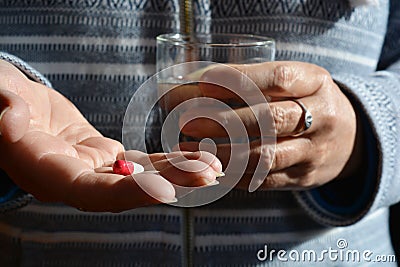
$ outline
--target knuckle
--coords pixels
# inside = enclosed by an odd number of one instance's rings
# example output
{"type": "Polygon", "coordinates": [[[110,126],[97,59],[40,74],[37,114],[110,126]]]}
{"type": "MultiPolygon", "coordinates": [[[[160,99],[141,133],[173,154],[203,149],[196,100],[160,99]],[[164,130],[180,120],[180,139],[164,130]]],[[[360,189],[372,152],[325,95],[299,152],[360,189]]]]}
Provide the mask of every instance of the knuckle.
{"type": "Polygon", "coordinates": [[[313,159],[303,163],[300,169],[300,166],[296,167],[296,170],[292,170],[297,172],[297,183],[299,187],[304,188],[310,188],[316,185],[317,177],[317,171],[323,163],[324,162],[322,158],[317,156],[313,158],[313,159]]]}
{"type": "Polygon", "coordinates": [[[281,168],[286,167],[286,163],[288,160],[288,155],[285,153],[281,151],[276,151],[273,164],[273,168],[276,169],[283,169],[281,168]]]}
{"type": "Polygon", "coordinates": [[[332,84],[334,83],[331,75],[327,70],[321,67],[319,67],[320,69],[319,75],[321,83],[321,87],[322,86],[325,84],[332,84]]]}
{"type": "Polygon", "coordinates": [[[312,68],[311,69],[313,74],[317,79],[320,83],[320,87],[325,87],[325,85],[333,83],[333,80],[331,75],[329,71],[322,67],[314,64],[306,64],[312,66],[312,68]]]}
{"type": "Polygon", "coordinates": [[[314,154],[314,158],[312,163],[309,163],[308,168],[309,170],[313,170],[318,168],[322,166],[326,160],[326,151],[329,151],[327,146],[323,146],[327,148],[326,149],[320,148],[321,149],[316,149],[314,154]]]}
{"type": "Polygon", "coordinates": [[[290,65],[281,64],[281,65],[276,66],[273,73],[274,76],[273,81],[273,85],[278,87],[282,89],[283,91],[287,91],[285,89],[289,88],[290,86],[296,78],[296,73],[290,65]]]}
{"type": "Polygon", "coordinates": [[[261,150],[260,157],[260,162],[262,166],[263,166],[265,170],[269,170],[270,169],[272,163],[272,167],[273,169],[276,164],[276,153],[274,153],[274,148],[270,146],[263,146],[261,150]]]}
{"type": "Polygon", "coordinates": [[[311,173],[318,169],[319,169],[324,165],[327,160],[327,151],[330,151],[331,149],[328,144],[329,143],[325,140],[321,142],[314,143],[310,141],[308,147],[307,145],[307,150],[312,152],[308,157],[303,163],[303,168],[306,174],[307,173],[311,173]]]}
{"type": "Polygon", "coordinates": [[[323,113],[323,120],[324,128],[330,132],[337,128],[340,119],[338,115],[339,113],[338,107],[336,107],[333,103],[333,101],[330,101],[326,99],[322,99],[321,102],[324,106],[323,113]]]}
{"type": "Polygon", "coordinates": [[[282,186],[279,177],[273,174],[269,174],[264,181],[263,186],[264,187],[268,189],[280,188],[282,186]]]}
{"type": "Polygon", "coordinates": [[[317,164],[314,164],[314,169],[316,169],[318,168],[326,162],[327,152],[328,151],[329,151],[333,148],[329,147],[327,140],[321,143],[323,144],[319,144],[319,146],[314,146],[316,151],[315,162],[317,164]]]}
{"type": "Polygon", "coordinates": [[[310,171],[310,172],[305,173],[301,175],[298,179],[298,185],[303,188],[310,188],[314,186],[315,184],[315,173],[314,171],[310,171]]]}
{"type": "Polygon", "coordinates": [[[279,133],[281,129],[285,128],[287,122],[285,110],[281,107],[277,105],[271,105],[271,110],[272,112],[276,130],[279,133]]]}

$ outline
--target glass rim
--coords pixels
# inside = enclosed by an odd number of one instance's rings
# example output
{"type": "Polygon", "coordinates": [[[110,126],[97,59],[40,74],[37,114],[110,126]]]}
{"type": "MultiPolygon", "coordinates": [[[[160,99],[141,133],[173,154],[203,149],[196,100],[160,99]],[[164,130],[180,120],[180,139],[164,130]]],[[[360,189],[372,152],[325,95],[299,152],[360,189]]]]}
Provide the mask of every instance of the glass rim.
{"type": "Polygon", "coordinates": [[[275,40],[273,38],[264,36],[249,34],[232,33],[225,33],[195,34],[195,37],[207,37],[211,35],[222,37],[226,37],[227,39],[236,37],[237,38],[241,38],[249,40],[242,43],[229,43],[217,42],[213,43],[209,42],[190,42],[189,35],[178,33],[167,33],[156,36],[156,41],[166,42],[170,43],[174,45],[191,45],[201,47],[251,47],[260,46],[271,45],[275,44],[275,40]]]}

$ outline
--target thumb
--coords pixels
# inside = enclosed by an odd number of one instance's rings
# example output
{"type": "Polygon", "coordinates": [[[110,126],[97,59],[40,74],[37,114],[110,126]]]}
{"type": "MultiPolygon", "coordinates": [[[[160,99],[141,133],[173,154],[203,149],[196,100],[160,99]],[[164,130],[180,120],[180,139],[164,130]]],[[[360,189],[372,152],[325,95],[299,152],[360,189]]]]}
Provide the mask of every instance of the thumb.
{"type": "Polygon", "coordinates": [[[16,142],[22,138],[26,132],[29,126],[30,114],[29,109],[27,104],[22,98],[15,94],[9,91],[0,89],[0,138],[8,142],[12,143],[16,142]]]}

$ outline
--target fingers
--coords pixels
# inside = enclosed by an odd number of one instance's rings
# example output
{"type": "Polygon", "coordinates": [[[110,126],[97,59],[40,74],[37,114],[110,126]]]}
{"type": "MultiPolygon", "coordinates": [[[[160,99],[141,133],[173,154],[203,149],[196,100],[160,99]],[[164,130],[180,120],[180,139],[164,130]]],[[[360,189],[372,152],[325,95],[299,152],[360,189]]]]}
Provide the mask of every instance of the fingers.
{"type": "MultiPolygon", "coordinates": [[[[272,136],[276,135],[280,137],[293,135],[299,132],[304,127],[304,111],[298,103],[288,100],[254,105],[251,107],[246,107],[231,109],[194,108],[182,114],[179,122],[182,133],[196,138],[215,137],[239,137],[248,136],[252,137],[267,136],[272,136]],[[241,131],[241,127],[246,128],[245,132],[241,131]]],[[[303,97],[301,100],[304,105],[313,116],[313,123],[306,133],[311,133],[327,120],[323,117],[332,117],[333,114],[327,114],[332,111],[322,98],[318,96],[303,97]]]]}
{"type": "Polygon", "coordinates": [[[140,164],[148,168],[145,170],[152,170],[157,169],[153,164],[157,163],[160,168],[168,167],[172,164],[187,160],[198,160],[203,162],[207,164],[211,167],[217,172],[222,172],[222,166],[219,160],[211,153],[204,151],[197,151],[193,152],[189,151],[178,151],[167,153],[159,153],[149,154],[136,150],[130,150],[125,152],[118,155],[117,159],[123,159],[132,161],[140,164]]]}
{"type": "Polygon", "coordinates": [[[117,159],[126,160],[132,161],[140,164],[144,166],[152,166],[149,168],[152,170],[154,169],[152,165],[153,162],[159,161],[167,159],[171,159],[176,157],[180,157],[183,155],[191,154],[192,152],[179,151],[168,153],[156,153],[148,154],[138,150],[129,150],[118,154],[117,159]]]}
{"type": "MultiPolygon", "coordinates": [[[[260,140],[251,141],[249,148],[249,156],[246,170],[245,173],[253,173],[257,170],[264,173],[271,171],[272,172],[281,170],[300,164],[308,162],[309,158],[309,153],[303,153],[306,151],[310,151],[312,147],[310,140],[306,138],[283,138],[278,140],[276,145],[267,143],[262,146],[260,140]]],[[[221,160],[224,170],[230,162],[236,162],[243,161],[244,159],[242,154],[231,154],[232,148],[234,146],[238,148],[237,151],[242,151],[247,148],[245,144],[217,144],[217,157],[221,160]]],[[[179,143],[179,148],[188,151],[197,151],[200,143],[194,142],[179,143]]],[[[212,146],[202,144],[202,149],[212,151],[212,146]]]]}
{"type": "Polygon", "coordinates": [[[216,178],[222,171],[222,165],[216,157],[210,153],[206,152],[174,152],[166,154],[161,153],[148,155],[145,153],[138,151],[127,151],[124,158],[127,160],[133,161],[143,165],[146,170],[159,170],[160,175],[161,175],[173,183],[182,186],[203,186],[215,182],[216,178]]]}
{"type": "MultiPolygon", "coordinates": [[[[287,98],[300,98],[307,102],[305,98],[311,96],[327,83],[332,81],[328,72],[319,66],[302,62],[269,62],[258,64],[219,66],[207,70],[201,77],[199,87],[203,96],[226,100],[231,104],[233,99],[238,103],[252,99],[250,104],[252,108],[248,107],[237,108],[233,110],[215,109],[207,105],[207,107],[191,108],[180,117],[180,126],[184,134],[197,138],[210,137],[243,136],[243,131],[236,130],[242,128],[231,125],[243,125],[250,137],[275,134],[270,127],[260,127],[260,125],[270,125],[269,120],[275,122],[277,136],[286,136],[296,134],[304,127],[304,116],[302,108],[297,104],[287,100],[287,98]],[[265,95],[281,101],[272,102],[268,108],[266,99],[260,96],[260,90],[265,95]],[[233,131],[227,131],[227,126],[232,126],[233,131]],[[253,99],[258,99],[258,103],[254,103],[253,99]]],[[[316,98],[305,104],[313,116],[318,116],[320,108],[327,101],[320,101],[321,99],[316,98]]],[[[313,129],[318,128],[313,125],[313,129]]]]}
{"type": "Polygon", "coordinates": [[[123,177],[113,174],[97,174],[89,173],[79,177],[71,188],[72,192],[68,197],[66,203],[86,211],[108,211],[117,212],[144,206],[161,203],[172,203],[176,201],[175,195],[175,191],[171,183],[159,175],[151,173],[143,173],[137,174],[133,177],[129,176],[123,177]]]}
{"type": "Polygon", "coordinates": [[[0,144],[0,150],[10,152],[6,155],[0,155],[0,162],[4,163],[4,169],[18,186],[43,201],[63,202],[76,207],[91,211],[119,211],[162,202],[173,202],[175,198],[175,190],[171,183],[161,176],[153,173],[145,173],[126,177],[109,173],[96,173],[91,166],[79,158],[77,151],[67,143],[53,136],[40,132],[29,132],[19,141],[15,144],[0,144]],[[42,147],[46,146],[45,152],[42,147]]]}
{"type": "Polygon", "coordinates": [[[192,160],[188,160],[176,163],[168,167],[162,169],[159,173],[169,181],[175,184],[180,186],[193,187],[203,186],[213,184],[216,180],[218,173],[205,163],[200,161],[192,160]]]}
{"type": "Polygon", "coordinates": [[[4,169],[18,186],[43,201],[62,202],[89,211],[119,211],[162,202],[173,202],[175,198],[175,192],[172,184],[159,175],[149,173],[126,177],[110,173],[95,173],[92,167],[80,159],[76,153],[66,151],[68,144],[61,144],[60,140],[50,136],[46,137],[47,152],[43,153],[41,149],[43,145],[39,143],[40,136],[26,136],[17,143],[18,147],[6,156],[2,156],[1,160],[5,162],[4,169]],[[31,141],[36,139],[36,143],[31,141]]]}
{"type": "MultiPolygon", "coordinates": [[[[246,135],[246,132],[241,131],[242,121],[239,115],[243,113],[239,110],[235,111],[228,109],[220,109],[208,107],[200,108],[193,108],[185,112],[179,119],[179,123],[182,133],[194,137],[224,137],[229,136],[234,137],[246,135]]],[[[250,110],[248,118],[254,121],[255,119],[250,110]]]]}
{"type": "MultiPolygon", "coordinates": [[[[236,179],[235,175],[242,175],[238,187],[244,189],[252,191],[259,189],[263,190],[268,189],[288,189],[299,188],[300,186],[307,187],[311,186],[308,172],[312,172],[312,155],[307,152],[312,150],[312,145],[310,140],[306,138],[280,138],[275,146],[271,144],[261,145],[259,140],[251,142],[247,166],[244,173],[234,169],[234,167],[230,170],[223,169],[229,179],[236,179]]],[[[217,154],[226,169],[228,164],[235,165],[244,160],[243,154],[231,153],[232,146],[242,147],[239,151],[244,149],[244,144],[219,144],[217,154]]],[[[179,144],[181,149],[190,150],[196,150],[199,143],[191,142],[179,144]]],[[[207,150],[207,146],[202,148],[207,150]]],[[[320,162],[325,159],[321,158],[320,162]]]]}
{"type": "MultiPolygon", "coordinates": [[[[221,161],[223,168],[224,173],[226,172],[241,173],[245,172],[251,168],[254,169],[258,162],[259,161],[252,159],[256,155],[252,151],[252,144],[248,145],[249,144],[218,144],[216,156],[221,161]],[[253,162],[256,165],[252,165],[253,162]]],[[[190,151],[198,151],[199,149],[200,143],[194,142],[185,142],[179,144],[179,149],[190,151]]],[[[201,149],[205,151],[214,151],[215,147],[210,144],[201,144],[201,149]]],[[[269,161],[269,165],[264,168],[268,169],[272,161],[273,152],[269,161]]]]}
{"type": "Polygon", "coordinates": [[[0,134],[3,140],[13,143],[19,141],[26,132],[28,130],[30,118],[30,114],[28,106],[24,100],[17,95],[9,91],[0,89],[0,134]]]}
{"type": "MultiPolygon", "coordinates": [[[[316,65],[303,62],[285,61],[276,61],[254,64],[232,65],[231,66],[252,80],[265,95],[276,97],[291,97],[298,98],[313,94],[323,85],[325,81],[331,79],[329,73],[324,69],[316,65]]],[[[231,69],[226,67],[216,67],[205,72],[200,80],[207,82],[199,84],[203,95],[219,99],[229,99],[238,97],[235,92],[240,95],[244,93],[249,95],[249,89],[254,90],[252,86],[240,75],[231,69]],[[233,92],[216,85],[221,83],[233,90],[233,92]],[[229,78],[229,82],[224,81],[229,78]]]]}
{"type": "Polygon", "coordinates": [[[172,159],[170,156],[171,153],[166,154],[166,158],[161,160],[153,161],[152,167],[158,170],[162,170],[162,169],[170,167],[172,165],[189,160],[194,161],[198,161],[203,163],[207,166],[211,167],[214,173],[218,173],[222,172],[222,165],[218,159],[212,154],[208,152],[204,151],[196,151],[194,152],[184,152],[179,157],[179,153],[174,152],[174,156],[172,159]]]}
{"type": "MultiPolygon", "coordinates": [[[[284,101],[271,102],[269,105],[272,115],[277,136],[282,137],[294,135],[299,133],[304,128],[305,120],[305,112],[299,104],[294,101],[286,100],[284,101]]],[[[313,119],[311,126],[304,134],[309,134],[319,127],[319,125],[315,125],[321,123],[320,117],[322,117],[320,112],[316,112],[321,104],[323,101],[319,97],[315,96],[311,96],[302,98],[301,101],[307,109],[312,115],[313,119]]]]}
{"type": "MultiPolygon", "coordinates": [[[[276,172],[272,172],[265,176],[263,176],[256,188],[258,190],[294,190],[298,189],[300,185],[306,185],[307,179],[303,179],[306,177],[301,175],[304,171],[301,166],[295,166],[276,172]]],[[[248,190],[249,186],[254,178],[254,174],[246,173],[238,183],[237,187],[244,190],[248,190]]],[[[306,189],[310,187],[310,184],[302,188],[306,189]]]]}
{"type": "Polygon", "coordinates": [[[52,179],[47,181],[48,188],[45,189],[49,191],[43,192],[43,189],[36,188],[37,194],[42,200],[49,201],[53,201],[58,200],[87,211],[111,211],[116,212],[162,202],[167,203],[175,201],[175,192],[173,187],[169,182],[159,175],[148,173],[137,174],[133,178],[129,176],[124,177],[119,175],[95,173],[79,160],[61,155],[51,155],[41,158],[41,164],[49,167],[45,177],[57,177],[57,179],[52,179]]]}

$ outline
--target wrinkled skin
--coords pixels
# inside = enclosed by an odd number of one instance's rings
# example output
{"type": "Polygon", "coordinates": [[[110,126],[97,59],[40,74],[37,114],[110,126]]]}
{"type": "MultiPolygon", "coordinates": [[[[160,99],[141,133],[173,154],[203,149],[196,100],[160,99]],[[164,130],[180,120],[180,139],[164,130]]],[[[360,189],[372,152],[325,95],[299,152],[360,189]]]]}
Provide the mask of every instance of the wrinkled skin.
{"type": "MultiPolygon", "coordinates": [[[[300,62],[281,62],[277,61],[248,65],[232,65],[235,69],[247,75],[258,87],[266,98],[272,100],[269,104],[273,119],[275,123],[277,140],[276,150],[271,161],[271,148],[266,145],[262,145],[256,140],[252,141],[250,147],[250,159],[246,172],[239,183],[238,187],[247,189],[256,166],[260,162],[271,169],[256,187],[260,189],[273,189],[277,190],[304,189],[320,186],[338,177],[347,177],[356,172],[360,166],[362,150],[359,146],[362,134],[357,128],[357,122],[355,112],[350,102],[342,92],[326,70],[316,65],[300,62]],[[311,127],[305,132],[297,136],[293,136],[301,131],[303,111],[299,105],[290,98],[299,99],[313,115],[313,122],[311,127]]],[[[206,118],[199,118],[189,121],[187,118],[195,114],[207,114],[208,107],[198,107],[182,114],[182,122],[180,126],[184,134],[197,138],[226,136],[226,131],[216,122],[206,118]]],[[[217,81],[222,77],[232,77],[232,84],[241,83],[228,69],[215,68],[207,71],[202,75],[201,80],[208,83],[201,83],[199,87],[203,96],[214,98],[228,103],[239,96],[224,88],[210,83],[217,81]]],[[[240,107],[230,111],[222,110],[212,110],[223,121],[235,123],[235,119],[239,116],[250,137],[261,137],[256,118],[249,107],[240,107]]],[[[217,155],[225,167],[228,163],[230,154],[230,146],[225,144],[217,144],[218,151],[217,155]]],[[[266,118],[267,103],[251,106],[260,118],[266,118]]],[[[193,141],[179,144],[181,150],[197,151],[199,144],[193,141]]]]}

